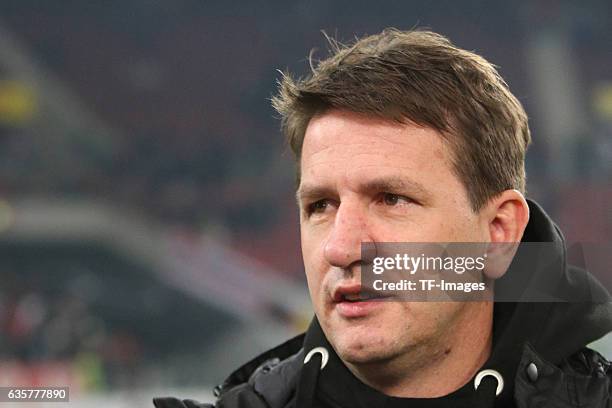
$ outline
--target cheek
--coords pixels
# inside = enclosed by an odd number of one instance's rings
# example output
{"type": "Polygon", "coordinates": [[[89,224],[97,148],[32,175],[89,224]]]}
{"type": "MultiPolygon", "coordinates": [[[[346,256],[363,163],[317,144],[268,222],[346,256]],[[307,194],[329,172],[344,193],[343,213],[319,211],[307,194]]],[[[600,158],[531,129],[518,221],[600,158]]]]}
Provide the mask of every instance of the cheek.
{"type": "Polygon", "coordinates": [[[455,213],[439,219],[438,230],[436,234],[439,242],[469,242],[478,241],[481,235],[480,231],[480,227],[477,219],[473,217],[455,213]]]}
{"type": "Polygon", "coordinates": [[[303,223],[300,223],[300,239],[301,247],[303,258],[305,263],[310,262],[317,256],[318,247],[322,240],[322,238],[316,228],[303,223]]]}
{"type": "Polygon", "coordinates": [[[311,297],[314,303],[318,299],[317,295],[320,291],[323,270],[322,257],[322,251],[320,246],[320,242],[311,238],[309,239],[307,235],[302,233],[301,244],[304,267],[308,286],[311,297]]]}
{"type": "Polygon", "coordinates": [[[456,225],[455,230],[453,234],[455,237],[454,241],[469,242],[482,242],[484,238],[480,228],[479,221],[473,218],[467,218],[469,219],[464,219],[456,225]]]}
{"type": "Polygon", "coordinates": [[[312,297],[318,290],[321,285],[321,275],[316,267],[312,265],[305,264],[305,271],[308,287],[312,297]]]}
{"type": "Polygon", "coordinates": [[[416,322],[416,326],[420,329],[421,333],[420,334],[425,337],[435,334],[447,327],[451,321],[455,320],[460,311],[465,306],[459,302],[418,302],[413,305],[412,314],[416,322]]]}

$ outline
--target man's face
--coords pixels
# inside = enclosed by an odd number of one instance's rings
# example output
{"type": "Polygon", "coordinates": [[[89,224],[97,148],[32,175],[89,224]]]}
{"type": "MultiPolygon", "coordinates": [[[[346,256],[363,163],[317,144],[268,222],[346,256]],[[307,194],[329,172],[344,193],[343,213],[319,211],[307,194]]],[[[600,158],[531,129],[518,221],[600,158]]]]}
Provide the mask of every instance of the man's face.
{"type": "Polygon", "coordinates": [[[298,192],[302,250],[309,289],[315,312],[326,336],[340,357],[346,362],[357,364],[389,360],[433,347],[452,340],[452,327],[466,316],[467,303],[401,302],[387,301],[350,303],[337,298],[340,290],[353,288],[360,283],[361,242],[487,242],[487,225],[479,214],[472,211],[465,188],[452,170],[450,151],[439,133],[430,128],[384,121],[344,111],[333,110],[312,119],[307,128],[301,156],[301,180],[298,192]]]}

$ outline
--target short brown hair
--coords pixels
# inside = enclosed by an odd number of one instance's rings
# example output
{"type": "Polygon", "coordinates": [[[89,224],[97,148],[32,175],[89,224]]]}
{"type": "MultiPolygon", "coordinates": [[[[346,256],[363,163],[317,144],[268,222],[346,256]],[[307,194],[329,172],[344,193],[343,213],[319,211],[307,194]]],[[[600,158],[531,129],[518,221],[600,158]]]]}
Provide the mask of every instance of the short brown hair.
{"type": "Polygon", "coordinates": [[[472,208],[477,211],[491,198],[507,189],[525,190],[525,153],[531,139],[525,111],[492,64],[480,56],[454,46],[447,38],[429,31],[402,31],[395,29],[387,29],[379,34],[363,38],[350,45],[344,45],[330,39],[331,55],[314,66],[310,75],[304,78],[294,79],[285,73],[279,83],[279,93],[272,98],[273,106],[281,116],[283,132],[298,161],[298,183],[300,175],[299,164],[306,128],[313,117],[330,109],[340,109],[404,123],[409,122],[436,129],[452,147],[454,171],[466,187],[472,208]]]}

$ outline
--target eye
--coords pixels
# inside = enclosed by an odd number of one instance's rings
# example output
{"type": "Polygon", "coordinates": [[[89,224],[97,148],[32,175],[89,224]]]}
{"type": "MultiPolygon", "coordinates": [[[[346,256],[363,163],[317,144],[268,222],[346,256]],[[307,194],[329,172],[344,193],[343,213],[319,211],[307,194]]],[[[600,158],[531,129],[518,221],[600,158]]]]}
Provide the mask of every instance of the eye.
{"type": "Polygon", "coordinates": [[[313,214],[320,213],[324,213],[328,207],[329,203],[327,199],[322,199],[307,205],[306,210],[307,215],[309,216],[313,214]]]}
{"type": "Polygon", "coordinates": [[[386,205],[389,206],[395,206],[403,204],[410,204],[414,202],[414,201],[407,197],[400,195],[392,193],[383,193],[381,198],[381,202],[386,205]]]}

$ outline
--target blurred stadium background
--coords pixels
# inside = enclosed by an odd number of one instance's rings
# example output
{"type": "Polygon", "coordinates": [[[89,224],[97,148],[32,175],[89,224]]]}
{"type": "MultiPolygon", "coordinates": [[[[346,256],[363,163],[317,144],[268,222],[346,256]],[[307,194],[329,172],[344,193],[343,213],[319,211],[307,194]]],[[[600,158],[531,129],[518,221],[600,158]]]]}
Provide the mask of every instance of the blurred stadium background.
{"type": "MultiPolygon", "coordinates": [[[[203,400],[211,399],[211,388],[239,363],[305,327],[311,313],[302,272],[293,189],[293,160],[284,146],[270,102],[280,68],[305,74],[309,49],[316,48],[315,56],[325,56],[326,48],[321,29],[344,41],[388,27],[429,27],[494,62],[530,114],[534,143],[528,155],[529,196],[541,202],[558,221],[570,242],[612,242],[612,3],[606,0],[580,2],[553,0],[500,2],[462,1],[329,2],[316,0],[296,2],[226,2],[195,0],[52,1],[0,1],[0,385],[69,385],[76,406],[148,407],[152,396],[175,394],[203,400]]],[[[597,345],[611,356],[612,340],[597,345]]]]}

